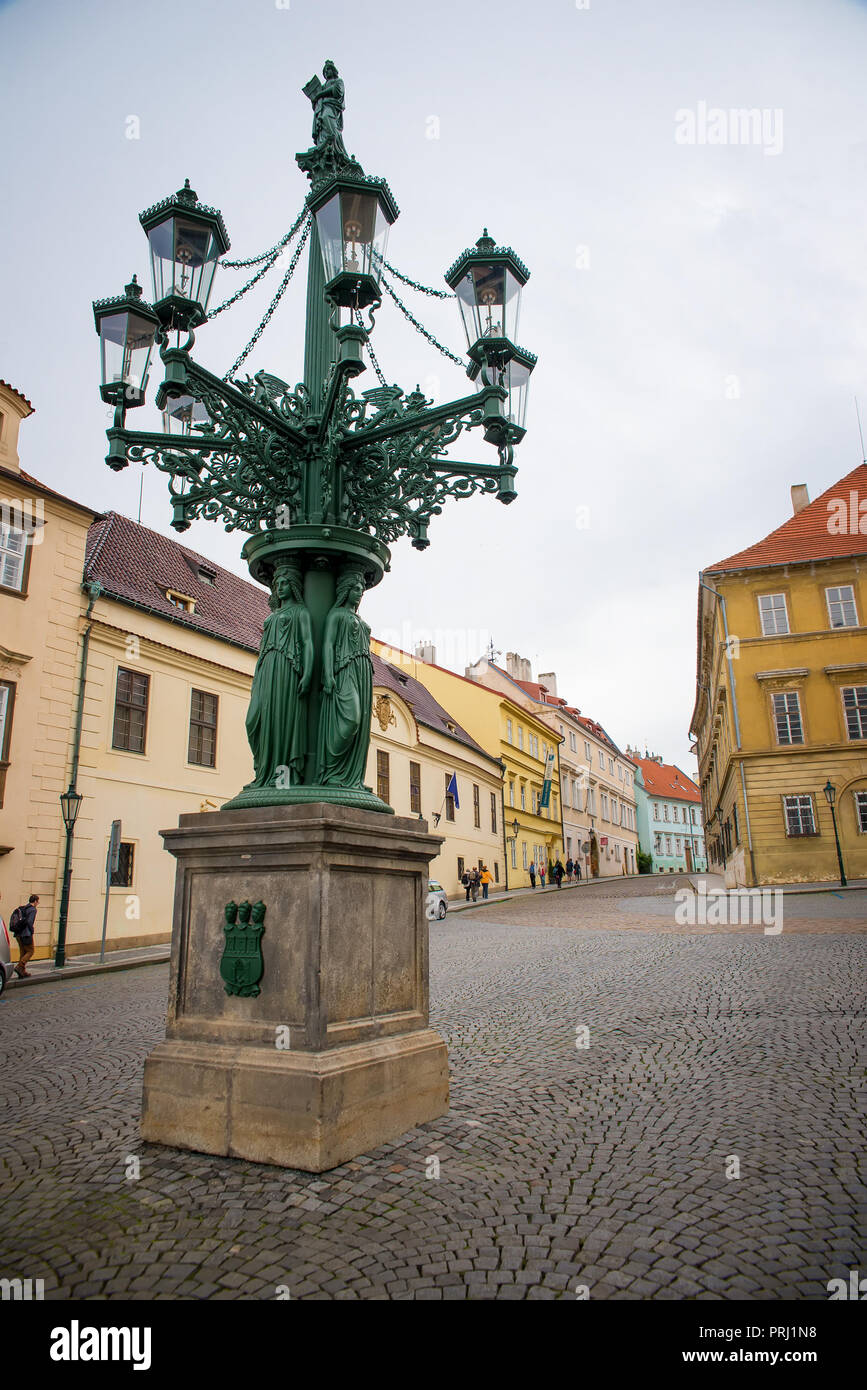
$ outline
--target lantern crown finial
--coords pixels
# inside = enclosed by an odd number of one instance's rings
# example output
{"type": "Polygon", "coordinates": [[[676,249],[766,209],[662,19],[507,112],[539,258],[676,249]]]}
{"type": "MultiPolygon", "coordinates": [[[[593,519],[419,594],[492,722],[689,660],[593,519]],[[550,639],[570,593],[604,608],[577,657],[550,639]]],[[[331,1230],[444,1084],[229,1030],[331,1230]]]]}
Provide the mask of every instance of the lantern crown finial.
{"type": "Polygon", "coordinates": [[[137,300],[141,299],[143,291],[141,286],[137,280],[137,275],[133,273],[130,281],[125,287],[125,294],[129,297],[137,300]]]}

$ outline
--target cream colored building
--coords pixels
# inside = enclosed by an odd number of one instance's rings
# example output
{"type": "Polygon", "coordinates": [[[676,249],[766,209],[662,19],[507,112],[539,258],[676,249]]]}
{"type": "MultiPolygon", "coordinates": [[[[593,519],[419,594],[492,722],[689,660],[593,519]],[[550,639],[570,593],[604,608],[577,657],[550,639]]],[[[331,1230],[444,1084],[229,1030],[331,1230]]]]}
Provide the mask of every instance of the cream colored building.
{"type": "Polygon", "coordinates": [[[44,486],[19,466],[19,426],[34,411],[29,401],[12,387],[0,381],[0,913],[8,923],[14,907],[39,893],[36,939],[40,955],[46,955],[51,925],[57,919],[65,838],[59,798],[70,782],[69,750],[77,703],[82,574],[87,534],[96,513],[44,486]]]}
{"type": "Polygon", "coordinates": [[[634,764],[629,756],[623,754],[601,725],[581,714],[580,710],[558,695],[556,674],[542,674],[533,682],[530,662],[515,653],[507,653],[505,670],[484,657],[467,669],[467,677],[502,692],[540,719],[559,738],[559,779],[562,811],[564,860],[577,859],[584,877],[610,877],[637,873],[638,832],[634,764]]]}

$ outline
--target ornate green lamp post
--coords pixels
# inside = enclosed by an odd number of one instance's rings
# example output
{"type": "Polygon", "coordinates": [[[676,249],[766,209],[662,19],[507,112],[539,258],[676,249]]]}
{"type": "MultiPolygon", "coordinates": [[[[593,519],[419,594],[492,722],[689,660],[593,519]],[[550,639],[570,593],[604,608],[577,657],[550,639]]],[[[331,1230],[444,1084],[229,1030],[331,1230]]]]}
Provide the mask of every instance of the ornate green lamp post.
{"type": "Polygon", "coordinates": [[[846,887],[847,883],[838,831],[835,808],[836,798],[836,788],[831,782],[829,777],[823,789],[831,813],[840,878],[841,887],[846,887]]]}
{"type": "MultiPolygon", "coordinates": [[[[346,151],[342,136],[343,87],[332,64],[326,64],[324,85],[315,79],[304,89],[314,103],[314,146],[296,158],[312,184],[301,216],[280,247],[303,228],[284,286],[310,238],[304,381],[293,388],[267,373],[219,378],[192,359],[195,330],[206,322],[217,265],[230,246],[221,213],[200,203],[190,184],[140,215],[150,248],[155,302],[146,305],[134,278],[123,296],[93,306],[102,345],[102,396],[116,406],[107,464],[117,471],[133,460],[152,463],[168,476],[174,527],[181,532],[201,516],[249,534],[242,551],[254,578],[271,588],[273,613],[266,623],[246,726],[256,765],[254,780],[227,804],[232,807],[320,801],[391,811],[364,783],[372,698],[369,630],[356,612],[361,598],[389,569],[389,545],[405,534],[418,550],[429,546],[428,528],[447,498],[485,492],[508,504],[515,498],[514,446],[525,434],[527,385],[536,357],[516,345],[519,302],[529,271],[510,248],[500,248],[487,234],[457,259],[445,278],[457,297],[467,335],[471,394],[437,407],[421,394],[384,383],[356,395],[350,383],[366,369],[374,317],[382,297],[388,233],[399,212],[386,181],[369,176],[346,151]],[[143,404],[152,349],[156,343],[165,374],[155,400],[164,418],[164,433],[138,431],[127,426],[127,410],[143,404]],[[478,429],[497,454],[492,465],[455,461],[445,452],[463,431],[478,429]]],[[[272,263],[276,250],[245,264],[272,263]]]]}
{"type": "Polygon", "coordinates": [[[313,146],[295,158],[311,185],[296,223],[269,252],[227,263],[228,239],[220,212],[201,204],[189,185],[141,215],[151,250],[154,305],[145,304],[135,280],[120,297],[93,306],[103,348],[103,397],[116,407],[107,462],[113,470],[148,461],[167,476],[176,530],[203,516],[247,534],[242,552],[253,576],[271,591],[246,720],[255,776],[220,812],[181,815],[179,827],[161,832],[177,862],[171,976],[166,1035],[145,1061],[141,1135],[156,1142],[320,1171],[444,1113],[449,1101],[446,1044],[429,1024],[427,889],[430,863],[443,842],[420,819],[396,817],[364,782],[371,723],[373,673],[368,627],[357,614],[361,598],[389,570],[390,545],[404,535],[420,550],[447,498],[488,493],[508,504],[515,496],[514,447],[524,435],[527,385],[535,359],[516,343],[518,304],[528,272],[513,252],[484,237],[448,272],[467,327],[468,358],[456,358],[413,318],[390,283],[393,276],[429,294],[386,261],[387,237],[399,211],[386,182],[368,175],[343,146],[343,85],[331,63],[304,88],[314,107],[313,146]],[[468,393],[442,406],[385,381],[369,340],[384,290],[430,342],[468,371],[468,393]],[[228,373],[220,379],[192,358],[195,332],[257,283],[296,237],[292,258],[263,321],[228,373]],[[294,387],[263,371],[242,378],[237,372],[269,320],[309,240],[304,380],[294,387]],[[165,431],[139,432],[127,425],[127,411],[142,404],[154,345],[165,373],[156,395],[165,431]],[[254,270],[246,286],[214,309],[209,305],[219,262],[254,270]],[[446,450],[463,432],[477,429],[495,452],[490,465],[451,459],[446,450]],[[353,384],[371,362],[379,383],[357,395],[353,384]]]}

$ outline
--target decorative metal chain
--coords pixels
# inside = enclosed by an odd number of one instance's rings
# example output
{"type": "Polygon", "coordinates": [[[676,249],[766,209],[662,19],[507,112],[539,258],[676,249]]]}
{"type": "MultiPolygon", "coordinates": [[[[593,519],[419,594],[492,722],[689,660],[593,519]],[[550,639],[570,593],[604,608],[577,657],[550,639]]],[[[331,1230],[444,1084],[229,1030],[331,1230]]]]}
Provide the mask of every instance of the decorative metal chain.
{"type": "Polygon", "coordinates": [[[273,247],[257,256],[241,260],[220,260],[221,267],[229,269],[246,268],[256,265],[276,257],[279,253],[293,238],[307,215],[306,205],[302,210],[292,227],[273,247]]]}
{"type": "Polygon", "coordinates": [[[414,289],[426,295],[443,299],[456,298],[455,294],[451,291],[446,291],[425,286],[406,276],[383,258],[379,257],[381,265],[402,282],[414,289]]]}
{"type": "Polygon", "coordinates": [[[294,273],[312,227],[312,214],[306,214],[307,220],[301,237],[279,287],[259,325],[244,349],[227,373],[223,376],[223,381],[230,381],[253,349],[273,315],[294,273]]]}
{"type": "Polygon", "coordinates": [[[229,308],[253,287],[276,263],[278,256],[274,255],[242,288],[214,309],[209,311],[208,315],[209,321],[229,308]]]}
{"type": "MultiPolygon", "coordinates": [[[[388,384],[376,356],[374,352],[368,336],[365,342],[365,346],[381,386],[387,386],[388,384]]],[[[363,327],[361,311],[356,309],[354,315],[356,323],[363,327]]]]}
{"type": "Polygon", "coordinates": [[[466,367],[465,361],[453,353],[436,339],[412,314],[390,285],[385,277],[380,275],[381,282],[387,292],[407,319],[439,352],[462,368],[466,367]]]}

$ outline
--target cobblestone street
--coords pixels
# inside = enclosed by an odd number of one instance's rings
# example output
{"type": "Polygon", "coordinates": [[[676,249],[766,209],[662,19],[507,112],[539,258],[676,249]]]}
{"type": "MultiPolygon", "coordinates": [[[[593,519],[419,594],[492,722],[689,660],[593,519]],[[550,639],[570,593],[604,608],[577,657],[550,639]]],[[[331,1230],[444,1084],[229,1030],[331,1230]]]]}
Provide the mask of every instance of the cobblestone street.
{"type": "Polygon", "coordinates": [[[865,894],[787,898],[785,931],[766,937],[760,927],[691,930],[673,925],[673,883],[632,882],[538,895],[452,915],[431,927],[431,1017],[449,1045],[453,1076],[449,1115],[334,1171],[318,1176],[142,1145],[137,1135],[142,1063],[161,1035],[169,969],[158,964],[119,974],[8,991],[0,1006],[6,1064],[2,1083],[0,1275],[45,1279],[45,1297],[274,1298],[282,1285],[296,1298],[574,1298],[584,1284],[591,1299],[827,1299],[827,1281],[865,1267],[862,1073],[865,894]]]}

